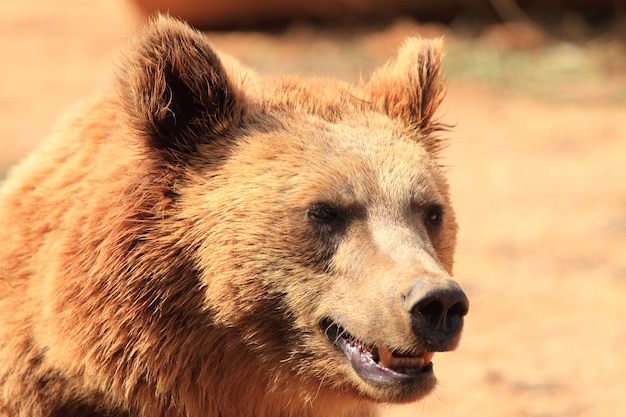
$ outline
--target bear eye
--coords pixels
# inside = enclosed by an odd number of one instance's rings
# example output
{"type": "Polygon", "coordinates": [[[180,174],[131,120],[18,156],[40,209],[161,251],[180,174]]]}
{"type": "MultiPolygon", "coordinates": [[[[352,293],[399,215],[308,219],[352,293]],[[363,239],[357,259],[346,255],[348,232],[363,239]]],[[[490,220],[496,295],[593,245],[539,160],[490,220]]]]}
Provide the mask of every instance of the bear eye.
{"type": "Polygon", "coordinates": [[[424,210],[424,222],[427,227],[432,230],[436,230],[441,226],[443,218],[443,207],[437,204],[427,206],[424,210]]]}
{"type": "Polygon", "coordinates": [[[308,219],[320,224],[332,224],[337,222],[342,218],[340,211],[336,208],[325,203],[317,203],[310,205],[306,213],[308,219]]]}

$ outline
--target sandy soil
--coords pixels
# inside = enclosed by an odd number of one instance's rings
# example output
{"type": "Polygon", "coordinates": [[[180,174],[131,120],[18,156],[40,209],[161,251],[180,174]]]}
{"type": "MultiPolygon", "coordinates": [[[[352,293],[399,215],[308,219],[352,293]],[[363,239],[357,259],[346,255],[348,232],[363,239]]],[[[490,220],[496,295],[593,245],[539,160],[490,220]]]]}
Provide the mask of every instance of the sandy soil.
{"type": "MultiPolygon", "coordinates": [[[[457,352],[435,355],[435,365],[441,384],[433,395],[415,405],[383,408],[384,416],[518,416],[522,417],[601,416],[626,416],[626,102],[604,99],[604,92],[615,90],[615,79],[598,79],[586,87],[569,86],[579,92],[574,99],[554,99],[541,94],[519,94],[478,85],[453,76],[442,114],[447,121],[455,124],[445,156],[461,229],[455,273],[473,302],[462,343],[457,352]]],[[[43,0],[9,0],[0,3],[0,48],[4,57],[0,70],[0,173],[35,146],[46,134],[65,108],[105,86],[114,70],[118,51],[141,18],[132,5],[121,0],[56,0],[54,6],[43,0]]],[[[364,31],[355,35],[318,36],[307,26],[296,27],[283,35],[243,34],[212,34],[215,45],[268,73],[297,71],[355,79],[388,57],[407,34],[417,30],[427,36],[436,28],[417,27],[400,22],[389,29],[364,31]]]]}

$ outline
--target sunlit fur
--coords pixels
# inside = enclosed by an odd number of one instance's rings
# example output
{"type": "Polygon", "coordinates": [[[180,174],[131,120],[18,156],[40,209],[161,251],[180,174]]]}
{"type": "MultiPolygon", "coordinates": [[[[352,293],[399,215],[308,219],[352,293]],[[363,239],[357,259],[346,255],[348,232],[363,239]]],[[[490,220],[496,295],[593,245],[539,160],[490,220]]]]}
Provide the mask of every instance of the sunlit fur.
{"type": "Polygon", "coordinates": [[[111,417],[370,416],[376,402],[407,402],[425,395],[432,387],[375,386],[359,379],[341,352],[324,336],[318,322],[330,315],[362,341],[408,351],[424,349],[411,331],[399,298],[422,276],[445,277],[452,273],[456,225],[436,153],[441,146],[435,112],[443,96],[440,43],[409,39],[395,58],[358,86],[329,79],[306,79],[294,75],[266,80],[227,56],[219,57],[199,33],[168,17],[157,17],[133,38],[121,62],[115,86],[85,104],[12,172],[0,190],[0,413],[10,417],[89,416],[111,417]],[[308,206],[316,202],[330,202],[345,207],[361,207],[368,215],[353,218],[329,245],[306,216],[308,206]],[[440,232],[430,233],[421,222],[419,208],[432,202],[443,206],[445,214],[440,232]]]}

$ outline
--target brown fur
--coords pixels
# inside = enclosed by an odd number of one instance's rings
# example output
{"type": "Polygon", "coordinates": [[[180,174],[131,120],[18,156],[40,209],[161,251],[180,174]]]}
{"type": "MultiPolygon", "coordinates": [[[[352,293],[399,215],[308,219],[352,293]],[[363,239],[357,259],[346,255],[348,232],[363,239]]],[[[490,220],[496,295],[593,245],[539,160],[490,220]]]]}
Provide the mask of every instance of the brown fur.
{"type": "Polygon", "coordinates": [[[405,402],[424,396],[433,386],[381,386],[360,380],[340,351],[325,337],[318,324],[326,316],[340,317],[352,334],[369,343],[414,352],[426,350],[412,332],[399,300],[420,276],[447,277],[452,271],[456,226],[445,182],[435,155],[440,146],[434,114],[442,97],[440,44],[409,40],[396,59],[374,74],[370,81],[356,87],[338,81],[295,78],[263,79],[226,56],[219,59],[200,34],[173,20],[162,16],[149,24],[129,46],[116,87],[89,103],[11,173],[0,192],[0,413],[13,417],[66,416],[204,416],[370,416],[374,402],[405,402]],[[337,231],[306,218],[315,202],[333,202],[352,218],[337,231]],[[442,228],[430,231],[422,221],[424,208],[432,203],[443,207],[442,228]]]}

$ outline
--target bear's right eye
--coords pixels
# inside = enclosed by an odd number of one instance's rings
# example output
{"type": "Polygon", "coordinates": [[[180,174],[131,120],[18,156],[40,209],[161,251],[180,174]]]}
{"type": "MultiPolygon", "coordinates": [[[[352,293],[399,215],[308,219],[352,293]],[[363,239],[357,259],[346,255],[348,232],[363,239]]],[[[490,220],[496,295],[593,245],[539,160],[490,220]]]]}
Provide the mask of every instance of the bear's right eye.
{"type": "Polygon", "coordinates": [[[328,204],[324,203],[315,203],[315,204],[310,205],[306,213],[308,219],[320,224],[333,224],[338,222],[342,217],[340,210],[328,204]]]}

